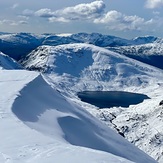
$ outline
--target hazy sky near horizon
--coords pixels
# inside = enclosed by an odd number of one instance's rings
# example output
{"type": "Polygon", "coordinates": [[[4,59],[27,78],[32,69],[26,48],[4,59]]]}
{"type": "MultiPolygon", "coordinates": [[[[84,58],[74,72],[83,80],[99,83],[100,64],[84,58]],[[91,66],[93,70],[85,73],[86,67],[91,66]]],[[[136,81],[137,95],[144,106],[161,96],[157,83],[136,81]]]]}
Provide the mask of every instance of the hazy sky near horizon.
{"type": "Polygon", "coordinates": [[[41,0],[37,1],[31,0],[26,1],[18,0],[6,0],[0,3],[0,32],[21,32],[44,33],[68,33],[89,32],[87,33],[97,32],[110,35],[114,35],[127,38],[132,38],[137,36],[148,35],[153,35],[163,37],[163,0],[94,0],[70,0],[66,1],[60,0],[41,0]]]}

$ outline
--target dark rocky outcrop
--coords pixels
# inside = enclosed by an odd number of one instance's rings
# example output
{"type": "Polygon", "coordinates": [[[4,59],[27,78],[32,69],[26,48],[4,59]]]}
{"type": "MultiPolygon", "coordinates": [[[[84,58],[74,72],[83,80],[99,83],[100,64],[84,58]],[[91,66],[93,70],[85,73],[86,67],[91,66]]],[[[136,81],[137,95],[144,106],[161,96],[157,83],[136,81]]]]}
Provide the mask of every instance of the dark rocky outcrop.
{"type": "Polygon", "coordinates": [[[163,105],[163,99],[159,104],[159,105],[163,105]]]}

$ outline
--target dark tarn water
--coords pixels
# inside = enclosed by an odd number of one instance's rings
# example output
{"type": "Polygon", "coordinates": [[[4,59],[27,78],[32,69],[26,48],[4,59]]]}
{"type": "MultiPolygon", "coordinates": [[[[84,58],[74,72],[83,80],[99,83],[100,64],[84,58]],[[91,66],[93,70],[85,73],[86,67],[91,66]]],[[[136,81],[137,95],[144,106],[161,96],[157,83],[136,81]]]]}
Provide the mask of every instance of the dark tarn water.
{"type": "Polygon", "coordinates": [[[96,106],[100,108],[121,107],[129,107],[129,105],[135,105],[140,103],[144,101],[144,99],[149,99],[148,95],[135,93],[120,91],[82,91],[84,92],[80,92],[77,94],[81,101],[89,103],[96,106]]]}

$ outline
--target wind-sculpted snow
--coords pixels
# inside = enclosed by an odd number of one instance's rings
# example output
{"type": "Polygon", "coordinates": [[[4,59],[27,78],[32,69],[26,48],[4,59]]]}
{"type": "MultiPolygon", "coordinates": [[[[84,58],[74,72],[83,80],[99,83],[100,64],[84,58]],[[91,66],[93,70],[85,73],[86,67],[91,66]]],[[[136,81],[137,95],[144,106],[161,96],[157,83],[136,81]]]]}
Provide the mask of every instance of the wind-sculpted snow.
{"type": "MultiPolygon", "coordinates": [[[[0,149],[0,162],[3,163],[7,162],[18,163],[26,162],[33,163],[39,162],[40,163],[51,163],[55,162],[62,163],[68,162],[89,163],[101,163],[101,161],[108,162],[126,163],[130,163],[131,161],[113,154],[88,148],[82,148],[79,146],[73,146],[67,143],[66,144],[64,140],[58,141],[56,136],[53,135],[52,137],[46,136],[46,132],[41,133],[39,128],[39,126],[37,130],[32,129],[27,126],[13,114],[12,109],[13,103],[17,96],[20,96],[21,90],[24,90],[24,87],[33,81],[38,81],[36,82],[39,86],[39,80],[41,83],[41,80],[38,73],[21,70],[0,70],[0,88],[1,92],[0,101],[0,138],[1,142],[0,149]]],[[[30,109],[31,103],[26,103],[25,100],[23,105],[22,104],[22,109],[26,108],[30,109]]],[[[31,99],[35,100],[38,94],[34,94],[35,90],[34,88],[30,95],[31,99]],[[32,97],[32,94],[37,95],[32,97]]],[[[58,131],[54,123],[55,119],[54,114],[52,114],[53,124],[53,130],[58,131]]],[[[43,122],[39,124],[49,131],[48,126],[43,122]]],[[[33,113],[36,114],[35,109],[38,111],[37,108],[33,108],[33,113]]],[[[143,153],[141,156],[147,158],[143,153]]],[[[49,120],[49,115],[45,118],[49,120]]],[[[49,86],[46,85],[44,88],[47,86],[47,92],[49,86]]],[[[28,120],[33,118],[28,117],[28,120]]],[[[46,101],[45,100],[46,107],[47,106],[46,101]]],[[[60,137],[64,137],[61,134],[60,137]]],[[[151,159],[148,157],[149,161],[151,159]]],[[[24,97],[21,96],[24,100],[24,97]]]]}
{"type": "Polygon", "coordinates": [[[41,75],[39,75],[32,81],[28,84],[19,92],[19,96],[15,100],[12,107],[12,110],[18,118],[31,128],[36,130],[40,132],[45,135],[47,135],[56,140],[60,141],[66,145],[70,144],[78,146],[85,147],[110,153],[132,161],[141,163],[152,162],[156,162],[124,139],[119,135],[110,129],[106,126],[100,123],[97,119],[93,117],[86,111],[78,105],[60,95],[60,93],[51,88],[51,86],[47,84],[41,75]]]}

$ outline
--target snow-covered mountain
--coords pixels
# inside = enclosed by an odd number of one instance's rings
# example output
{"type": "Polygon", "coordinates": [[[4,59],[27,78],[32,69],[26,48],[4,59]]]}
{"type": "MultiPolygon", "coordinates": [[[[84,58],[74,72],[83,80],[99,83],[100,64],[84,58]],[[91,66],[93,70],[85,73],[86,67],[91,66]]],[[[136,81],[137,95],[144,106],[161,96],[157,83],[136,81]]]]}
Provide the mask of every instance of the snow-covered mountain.
{"type": "Polygon", "coordinates": [[[0,51],[1,51],[6,54],[15,59],[18,60],[22,57],[26,55],[34,49],[40,45],[41,45],[43,37],[39,35],[36,35],[28,33],[5,33],[0,35],[0,51]]]}
{"type": "Polygon", "coordinates": [[[14,60],[8,56],[4,54],[1,52],[0,53],[0,67],[1,71],[3,69],[11,70],[9,69],[22,69],[22,66],[19,64],[14,60]]]}
{"type": "Polygon", "coordinates": [[[87,33],[67,34],[43,34],[39,35],[27,33],[18,33],[14,34],[10,33],[0,33],[0,51],[1,51],[6,54],[15,59],[18,60],[24,56],[25,56],[30,52],[39,46],[44,45],[48,45],[55,46],[64,44],[77,43],[87,43],[95,45],[101,47],[117,47],[122,46],[137,45],[150,43],[159,42],[163,39],[152,36],[137,37],[137,38],[129,40],[113,36],[108,35],[104,35],[97,33],[93,33],[89,34],[87,33]]]}
{"type": "Polygon", "coordinates": [[[107,47],[107,49],[114,51],[127,56],[138,60],[154,66],[159,68],[163,69],[163,40],[159,39],[152,43],[145,44],[139,45],[126,46],[114,47],[107,47]]]}
{"type": "Polygon", "coordinates": [[[161,119],[162,111],[161,106],[159,106],[159,102],[163,99],[162,93],[163,89],[163,71],[148,65],[127,57],[93,45],[83,44],[68,44],[70,45],[50,46],[42,46],[30,53],[22,63],[27,69],[44,72],[45,79],[56,89],[64,95],[83,107],[92,114],[97,117],[109,126],[121,132],[130,141],[162,163],[163,159],[162,155],[163,147],[162,131],[163,123],[161,119]],[[95,91],[106,91],[110,90],[115,91],[127,91],[141,93],[145,93],[150,98],[137,105],[131,105],[127,108],[117,107],[102,109],[98,109],[94,106],[80,101],[76,94],[79,92],[88,90],[95,91]]]}
{"type": "Polygon", "coordinates": [[[160,39],[154,36],[139,36],[141,37],[137,37],[133,39],[132,39],[135,44],[139,45],[144,44],[153,43],[158,40],[160,39]]]}
{"type": "Polygon", "coordinates": [[[26,55],[37,47],[41,45],[53,45],[53,46],[65,44],[74,43],[88,43],[103,47],[108,46],[114,46],[131,45],[133,44],[133,40],[128,40],[113,36],[98,34],[100,33],[91,33],[93,34],[82,33],[65,35],[59,34],[61,35],[55,34],[46,34],[38,35],[27,33],[18,33],[14,34],[10,33],[1,33],[0,36],[0,51],[1,51],[13,58],[17,60],[21,58],[26,55]]]}
{"type": "MultiPolygon", "coordinates": [[[[100,81],[105,82],[103,81],[112,82],[114,78],[114,84],[116,80],[117,85],[121,85],[121,79],[124,79],[123,82],[125,82],[125,78],[130,78],[134,81],[133,84],[136,84],[136,81],[141,84],[145,79],[145,75],[148,79],[148,77],[156,74],[162,76],[162,70],[161,72],[155,68],[151,67],[150,66],[134,60],[127,57],[93,45],[80,43],[78,44],[71,44],[55,46],[41,46],[36,49],[29,54],[23,61],[22,59],[22,65],[26,68],[32,70],[36,70],[47,73],[51,73],[62,76],[66,75],[74,77],[80,77],[84,78],[85,77],[97,82],[100,81]],[[143,76],[141,79],[141,75],[143,76]]],[[[102,87],[98,84],[99,89],[105,89],[102,87]]],[[[131,80],[127,80],[125,84],[123,84],[124,86],[131,80]]],[[[128,85],[133,86],[129,82],[128,85]]]]}
{"type": "Polygon", "coordinates": [[[148,162],[152,163],[157,162],[135,147],[115,132],[102,123],[90,114],[82,107],[71,99],[71,100],[63,96],[46,82],[43,76],[38,73],[22,70],[17,71],[13,70],[8,71],[4,70],[0,70],[0,88],[2,96],[0,96],[0,130],[1,128],[0,137],[1,141],[0,152],[0,162],[10,162],[17,163],[26,162],[33,163],[37,162],[42,163],[47,163],[57,162],[62,163],[69,162],[73,163],[77,162],[82,163],[96,163],[105,162],[128,163],[132,162],[144,163],[148,162]]]}

